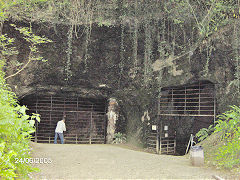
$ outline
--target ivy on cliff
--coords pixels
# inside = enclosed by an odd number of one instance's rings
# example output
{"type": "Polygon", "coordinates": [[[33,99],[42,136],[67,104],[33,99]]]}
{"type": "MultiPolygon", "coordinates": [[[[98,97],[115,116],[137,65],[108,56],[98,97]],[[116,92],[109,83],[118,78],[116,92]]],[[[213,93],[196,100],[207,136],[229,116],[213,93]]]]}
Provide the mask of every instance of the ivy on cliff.
{"type": "MultiPolygon", "coordinates": [[[[92,24],[97,24],[100,26],[115,26],[126,27],[124,33],[128,33],[128,30],[133,31],[132,36],[133,41],[132,46],[132,57],[130,58],[133,70],[136,75],[136,70],[141,69],[143,81],[147,88],[150,80],[152,82],[152,69],[151,64],[156,58],[168,61],[169,59],[174,63],[169,63],[168,67],[168,73],[172,74],[177,69],[174,69],[175,61],[180,60],[185,58],[189,58],[189,64],[196,50],[200,49],[206,56],[205,66],[201,70],[204,77],[209,77],[209,68],[212,58],[212,54],[215,48],[213,43],[215,34],[221,32],[222,27],[231,26],[235,20],[239,18],[239,1],[232,0],[228,1],[220,0],[201,0],[197,1],[189,0],[152,0],[148,1],[140,0],[107,0],[103,1],[99,0],[80,1],[76,0],[71,1],[65,0],[56,1],[52,0],[33,0],[29,1],[19,0],[18,1],[8,0],[8,8],[4,3],[0,4],[3,14],[9,18],[14,19],[18,19],[29,22],[47,22],[51,24],[62,24],[73,27],[76,30],[78,26],[85,26],[85,35],[84,58],[85,70],[87,70],[88,62],[91,58],[88,49],[90,44],[92,24]],[[137,45],[140,37],[136,33],[143,28],[145,32],[144,55],[141,66],[141,60],[137,57],[139,45],[137,45]],[[154,46],[160,43],[162,54],[157,54],[156,50],[154,46]],[[160,35],[152,31],[162,28],[160,35]]],[[[70,78],[71,66],[69,46],[72,40],[70,36],[73,33],[68,33],[68,43],[66,70],[68,79],[70,78]]],[[[236,63],[236,79],[239,79],[239,63],[236,63]]],[[[233,84],[238,86],[236,82],[233,84]]],[[[125,61],[129,60],[126,57],[125,61]]],[[[119,56],[122,56],[120,52],[119,56]]]]}

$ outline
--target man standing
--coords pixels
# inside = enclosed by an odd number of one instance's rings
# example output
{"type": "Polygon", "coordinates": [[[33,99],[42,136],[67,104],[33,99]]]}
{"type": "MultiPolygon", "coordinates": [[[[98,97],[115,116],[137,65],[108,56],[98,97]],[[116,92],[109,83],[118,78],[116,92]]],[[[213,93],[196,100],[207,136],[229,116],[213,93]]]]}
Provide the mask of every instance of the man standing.
{"type": "Polygon", "coordinates": [[[57,144],[57,139],[59,135],[61,142],[61,144],[65,144],[64,143],[63,131],[66,131],[65,120],[65,118],[64,118],[60,121],[58,121],[55,131],[55,135],[54,144],[57,144]]]}

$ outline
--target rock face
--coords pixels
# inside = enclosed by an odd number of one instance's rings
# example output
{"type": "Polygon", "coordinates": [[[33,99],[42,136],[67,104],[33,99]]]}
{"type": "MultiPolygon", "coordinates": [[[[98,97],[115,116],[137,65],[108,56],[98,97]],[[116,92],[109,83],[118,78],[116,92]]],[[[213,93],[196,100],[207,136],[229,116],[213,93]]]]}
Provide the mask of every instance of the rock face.
{"type": "MultiPolygon", "coordinates": [[[[39,48],[41,53],[44,58],[48,60],[46,63],[34,61],[23,71],[18,75],[8,81],[17,94],[17,95],[21,97],[30,93],[33,93],[37,91],[47,91],[52,89],[54,91],[67,91],[72,90],[85,96],[100,97],[107,97],[111,88],[117,86],[119,77],[118,78],[119,70],[117,64],[118,63],[117,54],[117,44],[115,43],[117,38],[112,33],[115,31],[108,33],[104,33],[105,30],[93,33],[93,37],[97,35],[101,38],[97,38],[91,42],[89,49],[89,54],[84,53],[84,48],[85,44],[84,36],[80,36],[78,39],[74,39],[70,47],[72,51],[69,65],[71,73],[71,78],[66,81],[67,73],[66,71],[68,51],[69,48],[67,44],[68,38],[66,34],[67,28],[63,26],[58,27],[56,32],[51,29],[41,29],[37,25],[35,29],[37,35],[38,34],[46,36],[54,42],[39,48]],[[88,60],[84,63],[86,56],[88,56],[88,60]],[[105,84],[105,87],[100,85],[105,84]]],[[[10,61],[18,60],[22,63],[26,62],[28,54],[28,44],[22,39],[21,35],[7,24],[5,24],[5,29],[11,37],[16,37],[17,34],[16,42],[19,53],[18,57],[13,57],[10,61]]],[[[14,70],[10,71],[7,71],[7,74],[13,74],[14,70]]]]}
{"type": "MultiPolygon", "coordinates": [[[[84,27],[79,26],[74,33],[70,42],[67,31],[69,27],[61,25],[49,26],[42,24],[33,24],[33,31],[38,35],[43,35],[52,40],[53,42],[43,46],[39,47],[40,52],[47,62],[33,62],[20,74],[8,80],[8,82],[19,97],[40,91],[66,91],[79,94],[84,97],[102,97],[106,98],[115,97],[119,103],[120,111],[119,117],[116,123],[116,130],[132,134],[140,132],[144,123],[141,118],[147,110],[152,121],[157,113],[156,105],[158,94],[162,87],[176,86],[194,82],[201,80],[208,80],[215,84],[215,90],[217,102],[217,114],[226,110],[228,105],[234,104],[239,105],[239,96],[234,96],[236,91],[234,87],[230,84],[234,79],[235,67],[231,55],[223,50],[230,47],[223,44],[213,51],[207,66],[208,70],[206,72],[206,54],[198,49],[181,57],[173,54],[164,59],[153,55],[151,64],[147,66],[153,74],[148,77],[149,84],[145,87],[144,66],[145,68],[144,53],[144,41],[145,37],[144,32],[139,30],[137,58],[138,62],[137,66],[134,66],[132,35],[127,28],[124,32],[125,36],[121,40],[121,31],[120,26],[100,27],[94,25],[92,28],[90,39],[86,38],[84,27]],[[161,82],[159,86],[159,78],[161,82]]],[[[26,62],[28,51],[28,45],[17,31],[12,28],[6,22],[4,29],[11,37],[15,37],[19,56],[9,58],[9,64],[16,60],[23,63],[26,62]]],[[[7,70],[7,74],[12,74],[16,69],[7,70]]],[[[158,54],[154,44],[153,54],[158,54]]],[[[18,25],[27,26],[26,24],[18,23],[18,25]]]]}

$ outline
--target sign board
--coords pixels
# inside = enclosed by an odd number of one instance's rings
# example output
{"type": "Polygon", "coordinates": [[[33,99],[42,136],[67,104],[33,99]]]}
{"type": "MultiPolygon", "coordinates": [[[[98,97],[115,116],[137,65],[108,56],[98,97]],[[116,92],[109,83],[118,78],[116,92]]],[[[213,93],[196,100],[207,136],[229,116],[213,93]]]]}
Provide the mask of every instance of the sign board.
{"type": "Polygon", "coordinates": [[[164,130],[167,131],[168,130],[168,126],[164,126],[164,130]]]}
{"type": "Polygon", "coordinates": [[[157,126],[156,125],[152,125],[152,130],[157,130],[157,126]]]}

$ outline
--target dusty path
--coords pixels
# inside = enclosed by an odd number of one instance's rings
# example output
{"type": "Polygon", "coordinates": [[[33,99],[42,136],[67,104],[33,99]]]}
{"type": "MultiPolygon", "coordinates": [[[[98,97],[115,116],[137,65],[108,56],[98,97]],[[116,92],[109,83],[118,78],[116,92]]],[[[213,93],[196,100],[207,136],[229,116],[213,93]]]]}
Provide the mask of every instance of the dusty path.
{"type": "Polygon", "coordinates": [[[53,161],[49,164],[34,164],[41,169],[41,172],[33,175],[34,179],[38,178],[43,179],[83,179],[87,178],[94,179],[100,178],[105,179],[119,178],[123,179],[127,178],[156,179],[212,179],[212,175],[218,175],[224,177],[224,174],[206,168],[192,167],[188,159],[184,157],[169,156],[163,155],[159,155],[136,151],[112,145],[77,145],[63,144],[65,145],[57,144],[58,145],[50,144],[37,144],[33,143],[33,157],[38,158],[49,158],[53,161]]]}

